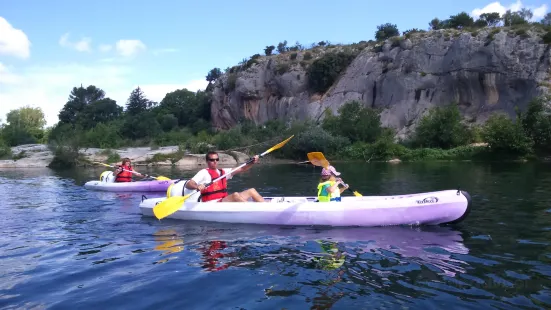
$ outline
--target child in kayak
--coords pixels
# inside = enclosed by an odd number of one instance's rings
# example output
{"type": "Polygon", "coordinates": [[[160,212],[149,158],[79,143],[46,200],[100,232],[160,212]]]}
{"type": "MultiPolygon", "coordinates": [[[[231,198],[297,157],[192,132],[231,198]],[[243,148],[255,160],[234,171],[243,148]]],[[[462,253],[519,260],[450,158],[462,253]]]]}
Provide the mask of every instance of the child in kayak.
{"type": "Polygon", "coordinates": [[[318,186],[318,201],[320,202],[341,201],[340,194],[349,187],[345,184],[344,184],[340,178],[336,178],[335,175],[337,176],[341,175],[339,174],[332,165],[327,168],[323,168],[321,172],[321,180],[318,186]],[[339,188],[339,184],[343,184],[343,188],[339,188]]]}

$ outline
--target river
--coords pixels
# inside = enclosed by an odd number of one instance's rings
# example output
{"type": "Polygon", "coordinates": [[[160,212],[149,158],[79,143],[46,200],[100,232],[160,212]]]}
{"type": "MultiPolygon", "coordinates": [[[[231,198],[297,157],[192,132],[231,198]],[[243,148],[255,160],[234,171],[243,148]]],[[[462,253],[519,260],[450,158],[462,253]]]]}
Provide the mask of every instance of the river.
{"type": "MultiPolygon", "coordinates": [[[[551,305],[551,247],[551,164],[512,163],[433,162],[392,164],[384,163],[358,164],[344,163],[335,165],[351,188],[365,195],[387,195],[460,188],[471,193],[474,208],[464,221],[454,226],[349,228],[283,227],[190,222],[142,217],[138,207],[142,194],[123,194],[87,191],[82,185],[88,180],[98,178],[102,169],[78,169],[57,172],[49,169],[0,169],[0,309],[88,309],[177,309],[443,309],[549,309],[551,305]]],[[[254,187],[263,195],[315,195],[320,168],[288,164],[258,164],[248,172],[229,181],[230,191],[254,187]]],[[[179,178],[191,177],[193,172],[165,168],[147,171],[151,174],[179,178]]]]}

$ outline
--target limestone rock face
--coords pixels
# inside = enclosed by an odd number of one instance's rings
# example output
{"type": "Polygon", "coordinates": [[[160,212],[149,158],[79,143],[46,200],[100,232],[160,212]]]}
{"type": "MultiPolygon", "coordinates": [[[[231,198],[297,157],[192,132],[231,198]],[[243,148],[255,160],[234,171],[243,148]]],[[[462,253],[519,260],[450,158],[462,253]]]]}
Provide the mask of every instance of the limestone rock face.
{"type": "Polygon", "coordinates": [[[366,106],[384,108],[381,117],[383,125],[397,129],[399,135],[403,135],[415,127],[418,120],[428,108],[456,103],[467,120],[474,123],[483,123],[493,111],[502,111],[514,118],[516,105],[523,110],[531,99],[548,91],[551,55],[549,44],[542,44],[541,35],[537,30],[528,30],[525,35],[517,35],[514,30],[486,28],[476,33],[442,30],[419,34],[397,41],[388,40],[381,46],[369,46],[363,49],[327,92],[321,95],[309,92],[306,70],[300,63],[307,51],[299,51],[295,60],[291,61],[283,55],[264,57],[248,69],[237,73],[226,73],[215,84],[211,109],[213,125],[216,129],[229,129],[243,119],[248,119],[260,124],[273,119],[321,119],[325,109],[330,109],[336,114],[339,107],[350,100],[359,100],[366,106]],[[284,61],[288,67],[282,75],[280,69],[284,61]],[[229,83],[233,77],[235,83],[229,83]]]}

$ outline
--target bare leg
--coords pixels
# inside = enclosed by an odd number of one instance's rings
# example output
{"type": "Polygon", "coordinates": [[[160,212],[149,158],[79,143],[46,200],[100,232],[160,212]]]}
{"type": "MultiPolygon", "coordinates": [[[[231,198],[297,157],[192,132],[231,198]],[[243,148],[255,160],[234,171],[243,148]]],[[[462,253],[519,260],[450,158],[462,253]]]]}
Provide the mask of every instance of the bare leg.
{"type": "Polygon", "coordinates": [[[250,198],[257,202],[265,202],[263,198],[254,188],[251,188],[241,192],[240,195],[243,199],[247,200],[250,198]]]}
{"type": "Polygon", "coordinates": [[[234,193],[225,197],[220,201],[222,202],[246,202],[247,200],[243,198],[240,194],[240,193],[235,192],[237,193],[234,193]]]}
{"type": "Polygon", "coordinates": [[[254,188],[251,188],[246,190],[239,193],[237,193],[237,192],[227,196],[220,201],[223,202],[247,202],[249,198],[252,198],[254,201],[259,202],[265,202],[263,198],[254,188]]]}

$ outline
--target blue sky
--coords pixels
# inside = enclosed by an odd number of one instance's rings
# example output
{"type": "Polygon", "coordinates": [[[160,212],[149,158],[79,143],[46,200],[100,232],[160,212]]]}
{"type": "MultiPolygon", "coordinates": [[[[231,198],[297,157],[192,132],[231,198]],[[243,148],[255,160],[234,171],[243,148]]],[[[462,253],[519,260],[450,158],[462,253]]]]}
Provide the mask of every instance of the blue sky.
{"type": "Polygon", "coordinates": [[[435,17],[443,19],[462,11],[475,15],[483,11],[492,11],[530,7],[537,17],[550,9],[544,0],[515,1],[454,1],[450,0],[394,1],[343,0],[339,2],[326,0],[232,1],[170,1],[166,0],[146,1],[110,0],[83,1],[1,0],[0,5],[0,120],[9,110],[24,106],[40,106],[45,113],[49,126],[57,122],[57,114],[65,103],[73,86],[93,84],[105,90],[107,95],[123,107],[132,89],[140,85],[149,98],[160,102],[166,93],[184,87],[192,90],[203,89],[206,85],[205,76],[211,68],[218,67],[223,70],[256,53],[263,54],[263,47],[286,40],[291,46],[297,41],[305,45],[323,40],[335,43],[350,43],[373,39],[377,25],[388,22],[395,23],[401,31],[413,28],[427,29],[429,21],[435,17]]]}

